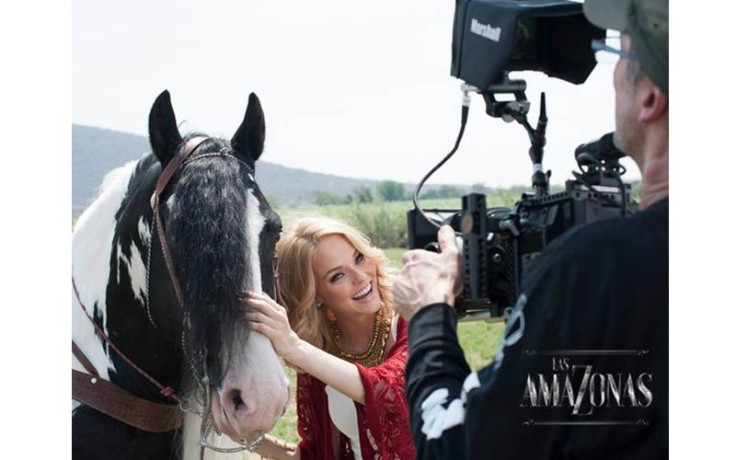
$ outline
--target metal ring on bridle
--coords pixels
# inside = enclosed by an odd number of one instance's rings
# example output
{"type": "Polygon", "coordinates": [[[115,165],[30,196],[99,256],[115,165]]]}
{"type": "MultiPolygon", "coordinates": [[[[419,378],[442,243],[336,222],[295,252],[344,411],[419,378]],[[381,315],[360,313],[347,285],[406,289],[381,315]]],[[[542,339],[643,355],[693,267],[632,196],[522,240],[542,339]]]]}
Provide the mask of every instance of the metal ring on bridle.
{"type": "Polygon", "coordinates": [[[218,435],[221,434],[215,429],[212,417],[211,405],[212,401],[212,392],[209,383],[209,377],[205,375],[203,384],[205,385],[206,389],[204,405],[204,410],[202,414],[202,423],[200,432],[201,436],[199,443],[202,449],[206,448],[219,453],[234,453],[241,452],[246,450],[252,453],[256,451],[264,441],[265,437],[264,433],[256,432],[256,437],[252,442],[244,438],[239,441],[235,441],[240,445],[238,447],[226,448],[215,446],[209,443],[208,439],[214,428],[218,435]]]}
{"type": "Polygon", "coordinates": [[[211,445],[207,439],[213,430],[213,426],[211,424],[207,424],[204,428],[200,442],[200,446],[219,453],[234,453],[246,451],[253,453],[258,449],[265,439],[265,435],[263,433],[257,432],[256,438],[251,442],[244,438],[237,442],[240,446],[229,448],[219,447],[211,445]]]}

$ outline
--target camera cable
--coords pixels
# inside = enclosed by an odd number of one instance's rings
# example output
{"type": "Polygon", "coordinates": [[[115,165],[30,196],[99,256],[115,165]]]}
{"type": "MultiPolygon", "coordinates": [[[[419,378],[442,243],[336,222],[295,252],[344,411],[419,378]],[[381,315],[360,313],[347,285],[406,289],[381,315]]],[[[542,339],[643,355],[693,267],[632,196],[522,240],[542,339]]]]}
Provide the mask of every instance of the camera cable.
{"type": "Polygon", "coordinates": [[[429,224],[439,229],[442,226],[430,218],[418,204],[419,195],[425,182],[455,154],[463,137],[469,113],[470,99],[469,91],[475,88],[464,83],[461,88],[463,93],[461,113],[461,123],[459,132],[453,148],[448,154],[425,175],[414,189],[412,199],[414,207],[429,224]]]}

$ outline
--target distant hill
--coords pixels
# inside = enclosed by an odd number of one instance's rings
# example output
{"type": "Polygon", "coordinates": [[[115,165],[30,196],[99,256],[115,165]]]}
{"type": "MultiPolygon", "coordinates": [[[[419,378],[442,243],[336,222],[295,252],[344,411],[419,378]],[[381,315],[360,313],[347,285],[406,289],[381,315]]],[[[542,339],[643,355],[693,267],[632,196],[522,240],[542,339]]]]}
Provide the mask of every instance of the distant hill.
{"type": "MultiPolygon", "coordinates": [[[[77,217],[96,196],[103,178],[109,171],[130,161],[139,159],[150,150],[150,145],[146,137],[111,130],[72,124],[72,215],[77,217]]],[[[380,181],[374,180],[350,178],[311,172],[300,169],[286,167],[266,162],[259,161],[257,172],[258,183],[266,197],[273,199],[281,206],[295,206],[312,203],[316,191],[328,192],[335,195],[344,196],[352,193],[356,187],[363,186],[373,189],[380,181]]]]}

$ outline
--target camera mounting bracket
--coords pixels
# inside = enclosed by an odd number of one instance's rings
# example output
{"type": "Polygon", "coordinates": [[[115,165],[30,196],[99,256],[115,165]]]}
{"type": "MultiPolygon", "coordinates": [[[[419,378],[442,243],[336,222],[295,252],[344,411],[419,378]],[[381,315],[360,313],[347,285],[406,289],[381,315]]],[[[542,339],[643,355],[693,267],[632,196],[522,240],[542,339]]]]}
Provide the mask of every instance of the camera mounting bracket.
{"type": "Polygon", "coordinates": [[[485,100],[486,106],[486,113],[490,116],[496,118],[501,118],[506,122],[518,121],[525,118],[529,110],[530,104],[525,95],[526,83],[524,80],[509,80],[509,71],[504,71],[498,82],[489,86],[486,90],[479,91],[485,100]],[[497,100],[495,96],[500,94],[510,94],[514,96],[514,100],[497,100]]]}
{"type": "Polygon", "coordinates": [[[546,140],[545,134],[547,122],[545,93],[541,95],[540,113],[537,127],[533,128],[527,120],[530,104],[525,95],[526,85],[525,80],[510,80],[508,71],[504,71],[498,81],[479,93],[483,96],[486,106],[486,113],[492,117],[501,118],[506,122],[516,121],[524,127],[529,137],[531,145],[529,153],[533,166],[532,184],[538,197],[548,194],[550,171],[544,172],[542,167],[543,151],[546,140]],[[499,100],[495,97],[500,94],[512,94],[515,100],[499,100]]]}

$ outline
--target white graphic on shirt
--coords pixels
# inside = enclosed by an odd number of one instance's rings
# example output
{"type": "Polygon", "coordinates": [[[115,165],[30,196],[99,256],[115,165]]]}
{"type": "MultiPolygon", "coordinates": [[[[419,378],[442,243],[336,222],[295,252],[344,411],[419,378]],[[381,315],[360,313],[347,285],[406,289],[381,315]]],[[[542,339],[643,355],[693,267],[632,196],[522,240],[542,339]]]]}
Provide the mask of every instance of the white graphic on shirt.
{"type": "Polygon", "coordinates": [[[525,327],[525,318],[523,312],[523,310],[527,302],[527,298],[525,294],[522,293],[519,297],[514,308],[509,316],[505,329],[504,337],[501,342],[497,353],[494,359],[494,371],[498,369],[502,363],[505,355],[505,348],[514,345],[522,338],[525,327]],[[516,326],[518,322],[518,328],[514,329],[516,326]]]}
{"type": "MultiPolygon", "coordinates": [[[[439,388],[433,391],[422,403],[421,408],[422,426],[421,430],[428,440],[441,438],[443,432],[463,423],[466,415],[467,395],[471,390],[480,386],[480,382],[476,371],[468,375],[463,383],[460,397],[447,404],[449,393],[448,388],[439,388]]],[[[527,302],[526,294],[521,294],[514,308],[509,316],[505,330],[504,337],[500,345],[494,361],[494,370],[500,366],[504,357],[504,349],[515,344],[522,338],[525,327],[525,321],[523,310],[527,302]]]]}
{"type": "Polygon", "coordinates": [[[432,392],[423,402],[421,406],[423,423],[421,429],[428,440],[440,438],[443,432],[463,423],[466,415],[466,407],[467,395],[469,391],[480,386],[480,384],[477,373],[473,372],[468,375],[463,383],[461,393],[459,398],[452,401],[445,407],[449,393],[448,388],[439,388],[432,392]]]}

